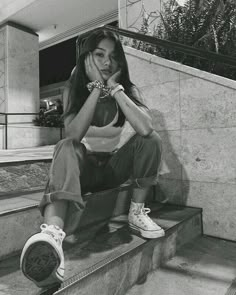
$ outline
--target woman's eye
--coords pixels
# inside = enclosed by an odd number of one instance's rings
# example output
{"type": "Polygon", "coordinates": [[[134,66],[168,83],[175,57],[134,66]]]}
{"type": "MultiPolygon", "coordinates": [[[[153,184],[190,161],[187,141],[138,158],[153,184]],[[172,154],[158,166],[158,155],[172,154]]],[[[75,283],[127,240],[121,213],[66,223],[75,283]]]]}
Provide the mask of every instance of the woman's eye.
{"type": "Polygon", "coordinates": [[[99,57],[103,57],[103,53],[97,53],[95,54],[99,57]]]}

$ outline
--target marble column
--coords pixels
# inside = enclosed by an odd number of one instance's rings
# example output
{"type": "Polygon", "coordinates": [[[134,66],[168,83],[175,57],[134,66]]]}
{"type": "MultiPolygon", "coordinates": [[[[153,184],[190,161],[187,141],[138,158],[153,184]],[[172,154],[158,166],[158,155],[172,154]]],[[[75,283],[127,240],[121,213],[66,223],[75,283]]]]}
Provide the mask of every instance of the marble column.
{"type": "MultiPolygon", "coordinates": [[[[33,113],[39,111],[39,56],[38,35],[29,29],[10,22],[8,22],[0,27],[0,112],[13,113],[33,113]]],[[[33,116],[26,116],[15,115],[8,118],[9,123],[27,123],[32,124],[33,116]]]]}
{"type": "Polygon", "coordinates": [[[5,28],[1,28],[0,31],[0,112],[5,112],[5,101],[6,97],[5,92],[5,75],[6,77],[5,64],[5,28]]]}

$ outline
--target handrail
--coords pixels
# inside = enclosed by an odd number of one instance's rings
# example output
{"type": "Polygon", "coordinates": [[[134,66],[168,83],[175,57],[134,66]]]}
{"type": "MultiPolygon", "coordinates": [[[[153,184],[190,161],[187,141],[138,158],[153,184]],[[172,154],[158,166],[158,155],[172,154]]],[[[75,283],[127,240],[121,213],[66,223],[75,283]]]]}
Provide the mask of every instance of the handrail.
{"type": "Polygon", "coordinates": [[[40,112],[30,113],[15,113],[11,112],[7,113],[6,111],[6,113],[2,112],[0,112],[0,115],[38,115],[39,113],[40,112]]]}
{"type": "Polygon", "coordinates": [[[85,38],[93,31],[99,30],[99,29],[103,28],[109,31],[114,32],[125,37],[133,38],[134,39],[155,45],[161,46],[170,49],[190,55],[205,59],[208,59],[216,62],[220,62],[226,64],[231,67],[236,67],[236,58],[229,56],[221,54],[216,53],[211,51],[206,51],[206,50],[183,44],[171,41],[165,40],[155,37],[123,29],[107,25],[102,26],[104,27],[100,27],[87,32],[78,36],[78,40],[79,39],[83,40],[85,38]]]}
{"type": "Polygon", "coordinates": [[[158,45],[187,54],[195,56],[206,59],[211,59],[211,60],[220,62],[226,64],[230,66],[236,67],[236,58],[229,56],[221,54],[216,53],[211,51],[207,51],[202,49],[171,41],[160,39],[159,38],[130,31],[124,29],[116,28],[108,25],[104,27],[111,31],[115,32],[123,36],[137,39],[137,40],[146,42],[151,44],[158,45]]]}
{"type": "MultiPolygon", "coordinates": [[[[29,113],[20,113],[10,112],[8,113],[0,112],[0,117],[2,114],[5,118],[4,123],[0,123],[1,126],[5,126],[5,149],[8,149],[8,127],[9,123],[8,120],[8,116],[14,115],[14,116],[18,115],[22,116],[23,115],[39,115],[40,113],[41,112],[29,113]]],[[[62,127],[60,127],[60,138],[61,140],[63,136],[62,131],[62,127]]]]}

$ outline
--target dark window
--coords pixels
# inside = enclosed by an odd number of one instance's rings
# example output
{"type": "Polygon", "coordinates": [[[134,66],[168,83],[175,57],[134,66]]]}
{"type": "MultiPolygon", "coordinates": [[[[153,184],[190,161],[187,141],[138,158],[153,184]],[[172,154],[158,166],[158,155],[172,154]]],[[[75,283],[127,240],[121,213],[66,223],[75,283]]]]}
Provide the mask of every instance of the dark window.
{"type": "Polygon", "coordinates": [[[76,41],[77,37],[76,37],[60,43],[53,46],[40,51],[39,54],[40,81],[40,86],[43,86],[55,83],[64,81],[68,79],[72,70],[76,63],[76,53],[75,55],[76,41]]]}
{"type": "MultiPolygon", "coordinates": [[[[77,37],[75,37],[70,39],[50,47],[42,50],[39,53],[40,87],[60,82],[67,80],[70,76],[71,72],[74,67],[76,63],[76,43],[77,37]]],[[[118,22],[114,20],[114,22],[108,24],[113,26],[117,26],[118,22]]]]}

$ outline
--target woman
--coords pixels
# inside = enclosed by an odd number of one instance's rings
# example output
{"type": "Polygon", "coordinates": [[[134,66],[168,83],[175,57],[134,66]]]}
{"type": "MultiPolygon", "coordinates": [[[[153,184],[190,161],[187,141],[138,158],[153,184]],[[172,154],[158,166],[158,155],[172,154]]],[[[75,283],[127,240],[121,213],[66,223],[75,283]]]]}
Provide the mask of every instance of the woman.
{"type": "Polygon", "coordinates": [[[41,232],[31,237],[25,244],[21,257],[21,268],[25,276],[34,282],[40,287],[62,282],[64,273],[64,259],[62,245],[65,234],[74,231],[78,223],[71,219],[75,210],[82,210],[84,206],[82,195],[86,192],[114,187],[128,180],[133,182],[133,191],[131,204],[128,217],[129,226],[140,233],[144,238],[156,238],[164,235],[164,230],[151,220],[147,214],[150,210],[144,207],[144,203],[149,191],[150,186],[157,184],[157,174],[161,159],[161,144],[159,136],[153,130],[151,119],[137,89],[130,80],[126,58],[119,38],[111,32],[102,29],[92,33],[86,40],[74,71],[70,80],[70,86],[64,91],[64,119],[66,138],[58,143],[55,148],[49,179],[44,196],[40,204],[40,208],[44,218],[44,222],[41,226],[41,232]],[[71,223],[74,228],[68,228],[71,223]]]}

